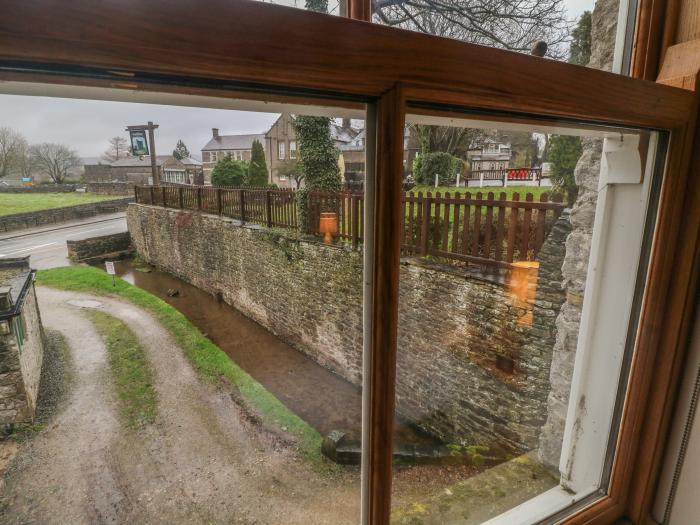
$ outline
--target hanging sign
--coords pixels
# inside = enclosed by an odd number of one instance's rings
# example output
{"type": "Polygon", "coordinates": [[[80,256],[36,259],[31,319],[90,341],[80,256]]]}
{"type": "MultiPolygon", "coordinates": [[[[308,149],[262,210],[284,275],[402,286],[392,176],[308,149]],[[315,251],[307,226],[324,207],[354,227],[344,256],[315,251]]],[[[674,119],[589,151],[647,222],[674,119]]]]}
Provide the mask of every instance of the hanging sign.
{"type": "Polygon", "coordinates": [[[148,143],[145,130],[130,130],[130,136],[132,151],[133,156],[142,156],[149,155],[148,143]]]}

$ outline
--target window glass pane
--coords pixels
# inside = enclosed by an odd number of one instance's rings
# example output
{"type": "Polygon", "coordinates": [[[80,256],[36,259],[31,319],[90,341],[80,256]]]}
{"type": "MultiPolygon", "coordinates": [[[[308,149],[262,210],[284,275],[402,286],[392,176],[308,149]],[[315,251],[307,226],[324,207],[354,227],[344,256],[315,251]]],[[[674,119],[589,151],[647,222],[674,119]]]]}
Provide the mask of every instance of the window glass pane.
{"type": "Polygon", "coordinates": [[[395,468],[393,506],[396,523],[480,523],[519,507],[495,523],[534,522],[601,488],[606,489],[611,444],[615,442],[618,385],[625,384],[637,312],[633,308],[639,275],[644,276],[645,224],[653,219],[660,176],[654,176],[655,163],[663,158],[657,134],[637,130],[579,129],[570,126],[496,122],[409,114],[406,127],[404,220],[401,263],[396,396],[395,468]],[[415,477],[424,480],[419,491],[410,484],[415,477]]]}
{"type": "MultiPolygon", "coordinates": [[[[380,23],[471,43],[538,55],[591,67],[610,70],[613,66],[613,54],[616,44],[619,0],[528,0],[524,1],[498,0],[458,0],[447,2],[436,2],[432,0],[373,0],[373,22],[380,23]]],[[[628,2],[623,2],[623,8],[627,9],[628,2]]],[[[617,55],[624,54],[622,47],[617,55]]]]}
{"type": "Polygon", "coordinates": [[[311,10],[339,16],[347,16],[347,0],[256,0],[261,2],[266,3],[311,10]]]}
{"type": "MultiPolygon", "coordinates": [[[[362,183],[366,149],[353,146],[354,139],[365,134],[365,106],[357,103],[348,108],[309,103],[290,105],[262,98],[258,101],[125,91],[124,100],[152,103],[119,103],[120,91],[105,91],[110,101],[93,100],[100,91],[68,86],[40,86],[43,97],[0,95],[0,135],[12,158],[0,185],[0,220],[13,211],[80,204],[74,222],[62,228],[0,240],[0,260],[27,255],[38,274],[40,317],[52,339],[56,332],[63,333],[76,370],[69,401],[50,415],[71,425],[48,425],[22,458],[24,467],[7,479],[9,503],[3,511],[20,522],[93,523],[97,514],[115,522],[356,524],[360,521],[361,405],[363,315],[362,199],[346,191],[346,180],[362,183]],[[151,396],[152,408],[143,421],[126,419],[121,386],[140,384],[133,397],[151,396]],[[115,285],[101,261],[112,260],[128,251],[127,227],[137,257],[117,261],[115,285]],[[133,155],[126,127],[140,128],[140,147],[148,146],[149,155],[133,155]],[[99,465],[99,497],[74,488],[93,478],[99,465]],[[68,267],[67,241],[76,259],[96,265],[68,267]],[[46,469],[63,478],[68,471],[74,483],[56,485],[46,469]],[[94,217],[92,202],[105,206],[108,214],[94,217]],[[113,375],[116,365],[130,369],[126,377],[113,375]],[[101,336],[104,321],[117,328],[101,336]],[[124,356],[111,354],[128,343],[124,356]]],[[[46,351],[43,371],[53,375],[56,356],[46,351]]],[[[21,344],[25,333],[18,317],[12,326],[21,344]]],[[[0,287],[15,275],[0,268],[0,287]]],[[[5,83],[1,86],[20,93],[25,84],[5,83]]]]}

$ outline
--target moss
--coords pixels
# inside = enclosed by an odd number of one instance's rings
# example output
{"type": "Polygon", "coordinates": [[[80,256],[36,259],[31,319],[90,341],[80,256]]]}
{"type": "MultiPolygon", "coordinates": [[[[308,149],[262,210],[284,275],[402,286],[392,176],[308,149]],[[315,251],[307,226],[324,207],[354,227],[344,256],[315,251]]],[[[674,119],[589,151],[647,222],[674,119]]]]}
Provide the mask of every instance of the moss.
{"type": "Polygon", "coordinates": [[[156,417],[157,409],[157,397],[153,385],[152,368],[147,358],[145,349],[140,345],[136,336],[125,323],[113,316],[100,311],[86,311],[86,313],[103,339],[106,347],[111,374],[119,401],[120,412],[129,427],[133,429],[139,429],[154,422],[156,417]]]}
{"type": "Polygon", "coordinates": [[[278,428],[284,427],[297,438],[300,451],[311,463],[314,468],[327,472],[336,471],[340,468],[322,457],[320,449],[322,438],[319,433],[286,407],[282,403],[227,356],[221,349],[208,339],[180,312],[160,299],[137,287],[131,285],[122,279],[116,278],[116,286],[112,287],[112,278],[100,269],[92,267],[67,267],[38,271],[37,284],[60,289],[107,295],[114,295],[127,300],[133,304],[152,313],[156,318],[170,333],[182,348],[186,357],[203,380],[214,383],[223,378],[239,389],[242,398],[260,417],[263,422],[278,428]]]}

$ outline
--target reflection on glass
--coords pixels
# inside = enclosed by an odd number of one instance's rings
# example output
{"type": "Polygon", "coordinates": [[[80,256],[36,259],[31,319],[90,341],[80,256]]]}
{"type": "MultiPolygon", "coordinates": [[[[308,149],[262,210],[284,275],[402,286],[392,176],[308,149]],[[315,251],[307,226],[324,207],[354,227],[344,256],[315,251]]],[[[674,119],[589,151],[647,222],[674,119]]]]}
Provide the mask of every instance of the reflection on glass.
{"type": "Polygon", "coordinates": [[[545,493],[554,494],[552,512],[569,504],[571,494],[586,495],[602,483],[608,435],[615,430],[612,413],[623,368],[623,357],[651,183],[651,164],[657,136],[628,130],[616,132],[487,122],[409,115],[405,145],[421,144],[412,163],[406,163],[398,344],[396,410],[397,420],[420,433],[420,441],[408,441],[400,431],[395,434],[394,516],[396,523],[481,523],[545,493]],[[410,483],[418,476],[425,483],[419,492],[410,483]]]}

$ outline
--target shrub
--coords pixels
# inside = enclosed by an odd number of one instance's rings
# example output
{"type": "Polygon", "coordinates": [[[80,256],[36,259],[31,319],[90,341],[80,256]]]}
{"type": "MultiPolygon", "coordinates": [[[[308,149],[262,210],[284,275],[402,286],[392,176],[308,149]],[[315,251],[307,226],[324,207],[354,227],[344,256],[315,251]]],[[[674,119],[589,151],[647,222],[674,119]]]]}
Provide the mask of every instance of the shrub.
{"type": "Polygon", "coordinates": [[[446,152],[429,152],[431,153],[421,154],[414,160],[413,167],[414,178],[418,184],[429,185],[434,184],[436,173],[438,176],[439,185],[451,185],[455,183],[457,176],[463,169],[463,161],[460,159],[446,152]]]}
{"type": "Polygon", "coordinates": [[[224,159],[219,160],[213,169],[211,180],[213,186],[226,187],[242,187],[245,183],[248,172],[248,163],[244,161],[233,160],[229,154],[224,159]]]}
{"type": "Polygon", "coordinates": [[[268,182],[268,172],[265,159],[265,155],[263,147],[260,141],[254,140],[252,145],[251,160],[248,168],[248,172],[246,181],[246,185],[252,187],[265,187],[268,182]]]}

